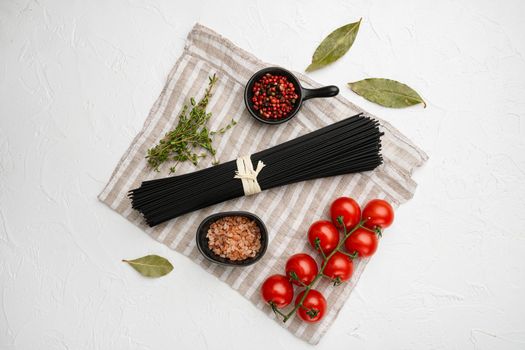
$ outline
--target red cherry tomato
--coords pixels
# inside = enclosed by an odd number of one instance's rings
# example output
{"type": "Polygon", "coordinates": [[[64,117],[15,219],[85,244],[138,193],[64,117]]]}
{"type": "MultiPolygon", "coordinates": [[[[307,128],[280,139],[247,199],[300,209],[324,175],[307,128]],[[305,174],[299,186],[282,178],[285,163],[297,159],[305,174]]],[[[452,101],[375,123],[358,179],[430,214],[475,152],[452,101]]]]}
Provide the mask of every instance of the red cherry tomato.
{"type": "Polygon", "coordinates": [[[285,267],[287,278],[288,276],[291,282],[297,285],[302,285],[291,276],[294,272],[300,282],[306,285],[310,284],[318,274],[318,267],[316,261],[309,255],[304,253],[300,253],[291,256],[288,260],[285,267]]]}
{"type": "Polygon", "coordinates": [[[358,204],[354,199],[347,197],[340,197],[333,202],[331,206],[330,211],[332,221],[337,227],[342,228],[338,221],[338,217],[342,216],[344,225],[348,231],[349,230],[358,224],[361,218],[361,212],[360,208],[358,204]]]}
{"type": "Polygon", "coordinates": [[[363,211],[363,218],[367,221],[363,224],[367,227],[374,229],[378,227],[382,229],[389,227],[392,223],[394,219],[394,211],[391,205],[387,201],[380,199],[374,199],[367,203],[363,211]]]}
{"type": "Polygon", "coordinates": [[[340,236],[339,232],[335,226],[329,221],[325,220],[321,220],[313,223],[310,227],[308,233],[308,239],[312,247],[316,250],[316,244],[315,244],[317,237],[319,240],[319,246],[322,251],[326,254],[331,253],[337,246],[339,242],[340,236]]]}
{"type": "MultiPolygon", "coordinates": [[[[314,323],[319,321],[323,318],[326,311],[327,304],[326,300],[322,294],[316,290],[313,289],[309,291],[304,300],[301,307],[298,308],[297,313],[300,318],[305,321],[310,323],[314,323]]],[[[295,306],[299,303],[303,296],[305,292],[304,290],[296,297],[295,306]]]]}
{"type": "Polygon", "coordinates": [[[359,257],[368,257],[374,254],[377,249],[378,245],[378,239],[376,233],[363,228],[358,228],[348,237],[344,243],[346,250],[350,253],[358,252],[357,253],[359,257]]]}
{"type": "Polygon", "coordinates": [[[353,271],[353,263],[351,258],[344,254],[340,252],[336,252],[328,261],[324,270],[324,275],[329,278],[336,284],[349,280],[351,278],[353,271]]]}
{"type": "Polygon", "coordinates": [[[288,305],[292,302],[294,294],[293,286],[290,282],[287,277],[283,275],[276,274],[267,278],[264,282],[261,287],[261,295],[263,299],[268,303],[272,303],[278,308],[282,308],[288,305]]]}

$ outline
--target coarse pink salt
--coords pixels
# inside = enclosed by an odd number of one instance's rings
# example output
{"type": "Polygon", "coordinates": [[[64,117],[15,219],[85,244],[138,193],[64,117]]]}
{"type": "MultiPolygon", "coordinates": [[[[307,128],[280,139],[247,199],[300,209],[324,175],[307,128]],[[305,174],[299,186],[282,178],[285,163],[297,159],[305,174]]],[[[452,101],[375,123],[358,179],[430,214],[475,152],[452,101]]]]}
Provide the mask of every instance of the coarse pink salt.
{"type": "Polygon", "coordinates": [[[211,224],[207,232],[208,244],[209,248],[216,254],[224,258],[234,261],[244,260],[248,258],[255,257],[261,248],[261,235],[260,228],[254,220],[241,216],[228,216],[219,219],[211,224]]]}

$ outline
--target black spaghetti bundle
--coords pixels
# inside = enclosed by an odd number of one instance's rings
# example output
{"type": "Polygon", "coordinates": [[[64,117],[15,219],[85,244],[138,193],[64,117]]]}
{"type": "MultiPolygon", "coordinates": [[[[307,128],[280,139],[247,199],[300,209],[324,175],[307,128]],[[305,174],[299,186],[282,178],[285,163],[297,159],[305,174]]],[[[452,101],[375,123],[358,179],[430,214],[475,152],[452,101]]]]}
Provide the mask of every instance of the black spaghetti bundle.
{"type": "MultiPolygon", "coordinates": [[[[297,138],[251,155],[251,160],[254,170],[260,161],[265,165],[256,178],[261,190],[272,188],[297,182],[320,178],[373,170],[382,163],[380,132],[377,120],[358,114],[297,138]]],[[[128,195],[131,199],[133,208],[142,213],[149,226],[154,226],[183,214],[245,195],[243,181],[235,177],[238,168],[236,160],[225,163],[191,173],[143,182],[139,188],[131,190],[128,195]]]]}

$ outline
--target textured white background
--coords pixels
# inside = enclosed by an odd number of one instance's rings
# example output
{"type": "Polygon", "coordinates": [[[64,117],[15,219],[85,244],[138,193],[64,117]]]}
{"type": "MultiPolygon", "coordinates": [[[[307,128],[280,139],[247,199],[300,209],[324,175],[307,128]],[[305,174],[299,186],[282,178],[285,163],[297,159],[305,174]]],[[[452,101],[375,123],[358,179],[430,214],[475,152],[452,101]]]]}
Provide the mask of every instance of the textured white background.
{"type": "MultiPolygon", "coordinates": [[[[153,240],[95,199],[111,172],[139,128],[162,87],[168,72],[182,51],[185,36],[196,21],[218,31],[261,58],[295,70],[303,70],[318,42],[335,27],[364,17],[355,45],[342,60],[310,76],[323,83],[340,85],[343,95],[398,127],[431,155],[428,163],[414,175],[420,186],[413,200],[398,210],[394,227],[388,230],[356,289],[318,349],[525,349],[525,148],[523,119],[525,115],[525,2],[521,1],[299,1],[151,1],[147,0],[53,1],[0,1],[0,349],[246,349],[301,349],[307,347],[226,286],[186,259],[153,240]],[[368,103],[345,88],[345,83],[367,77],[390,77],[412,85],[428,102],[428,109],[389,110],[368,103]],[[176,269],[164,279],[147,280],[119,260],[138,257],[152,252],[170,258],[176,269]]],[[[305,228],[315,218],[305,218],[305,228]]]]}

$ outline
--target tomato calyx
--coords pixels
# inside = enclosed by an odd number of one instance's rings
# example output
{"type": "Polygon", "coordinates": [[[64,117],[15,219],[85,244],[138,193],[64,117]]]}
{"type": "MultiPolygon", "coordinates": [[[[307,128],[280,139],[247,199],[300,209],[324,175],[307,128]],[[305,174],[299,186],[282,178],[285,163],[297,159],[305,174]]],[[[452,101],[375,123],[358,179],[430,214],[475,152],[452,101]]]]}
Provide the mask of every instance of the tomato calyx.
{"type": "Polygon", "coordinates": [[[311,309],[307,309],[306,314],[312,319],[316,318],[320,311],[319,310],[314,308],[309,308],[311,309]]]}
{"type": "Polygon", "coordinates": [[[344,218],[341,214],[341,216],[338,216],[337,219],[338,224],[342,227],[345,227],[344,222],[344,218]]]}
{"type": "Polygon", "coordinates": [[[340,276],[337,276],[336,278],[332,280],[333,284],[333,286],[338,286],[343,283],[343,282],[340,276]]]}
{"type": "Polygon", "coordinates": [[[306,287],[307,287],[307,284],[300,280],[295,271],[290,271],[288,275],[289,275],[290,279],[290,281],[295,281],[301,285],[301,286],[306,287]]]}

